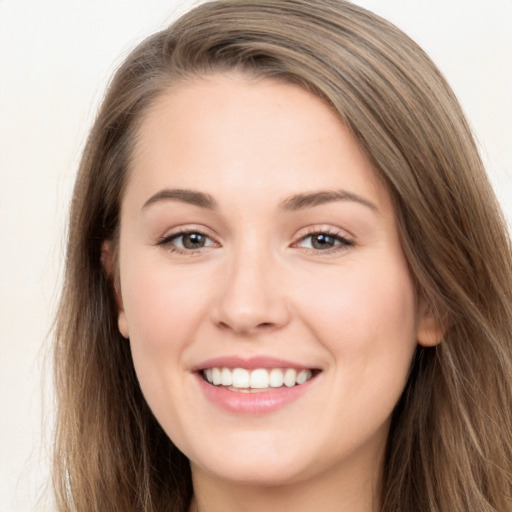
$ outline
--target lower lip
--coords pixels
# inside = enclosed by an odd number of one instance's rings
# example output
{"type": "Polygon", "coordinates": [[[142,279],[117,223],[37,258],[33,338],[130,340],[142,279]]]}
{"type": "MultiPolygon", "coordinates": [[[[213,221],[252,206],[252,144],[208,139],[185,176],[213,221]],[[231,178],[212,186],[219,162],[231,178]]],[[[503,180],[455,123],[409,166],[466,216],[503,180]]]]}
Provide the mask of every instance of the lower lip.
{"type": "Polygon", "coordinates": [[[259,415],[271,413],[293,402],[303,395],[310,387],[315,377],[303,384],[294,386],[289,388],[286,387],[276,388],[269,391],[245,392],[239,392],[231,391],[225,387],[215,386],[204,380],[201,374],[197,373],[196,375],[202,391],[210,401],[220,408],[233,413],[249,415],[259,415]]]}

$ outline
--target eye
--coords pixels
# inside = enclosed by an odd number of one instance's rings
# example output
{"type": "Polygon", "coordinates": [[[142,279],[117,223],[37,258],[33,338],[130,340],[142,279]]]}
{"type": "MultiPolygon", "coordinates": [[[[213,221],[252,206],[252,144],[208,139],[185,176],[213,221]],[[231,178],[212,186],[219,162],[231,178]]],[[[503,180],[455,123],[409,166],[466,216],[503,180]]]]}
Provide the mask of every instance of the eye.
{"type": "Polygon", "coordinates": [[[342,236],[341,235],[327,232],[315,232],[303,237],[296,245],[297,246],[316,251],[325,251],[342,249],[353,245],[353,242],[342,236]]]}
{"type": "Polygon", "coordinates": [[[205,234],[198,231],[183,231],[181,232],[175,233],[164,238],[157,244],[160,245],[165,246],[170,249],[168,250],[186,253],[187,252],[193,252],[208,247],[215,246],[218,244],[205,234]]]}

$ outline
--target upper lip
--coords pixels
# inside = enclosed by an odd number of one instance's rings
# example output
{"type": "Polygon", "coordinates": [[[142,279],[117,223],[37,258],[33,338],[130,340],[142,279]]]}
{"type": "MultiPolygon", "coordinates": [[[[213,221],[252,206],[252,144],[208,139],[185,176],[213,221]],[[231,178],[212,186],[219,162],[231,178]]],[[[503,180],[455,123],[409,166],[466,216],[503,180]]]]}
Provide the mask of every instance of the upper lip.
{"type": "Polygon", "coordinates": [[[307,369],[315,369],[314,367],[288,360],[267,356],[253,356],[249,357],[235,356],[223,356],[206,360],[192,367],[191,371],[195,372],[215,367],[220,368],[243,368],[247,369],[270,368],[293,368],[298,370],[307,369]]]}

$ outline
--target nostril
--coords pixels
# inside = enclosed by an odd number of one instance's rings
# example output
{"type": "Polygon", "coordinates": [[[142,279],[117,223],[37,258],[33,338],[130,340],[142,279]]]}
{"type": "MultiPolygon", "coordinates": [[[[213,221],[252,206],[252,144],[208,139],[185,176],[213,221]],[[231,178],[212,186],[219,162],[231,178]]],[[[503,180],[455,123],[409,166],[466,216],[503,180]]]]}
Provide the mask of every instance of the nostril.
{"type": "Polygon", "coordinates": [[[221,321],[217,323],[217,327],[224,331],[232,331],[236,332],[240,335],[245,336],[251,336],[263,331],[270,331],[276,327],[276,324],[272,322],[265,322],[257,323],[253,326],[249,325],[232,325],[228,322],[221,321]]]}

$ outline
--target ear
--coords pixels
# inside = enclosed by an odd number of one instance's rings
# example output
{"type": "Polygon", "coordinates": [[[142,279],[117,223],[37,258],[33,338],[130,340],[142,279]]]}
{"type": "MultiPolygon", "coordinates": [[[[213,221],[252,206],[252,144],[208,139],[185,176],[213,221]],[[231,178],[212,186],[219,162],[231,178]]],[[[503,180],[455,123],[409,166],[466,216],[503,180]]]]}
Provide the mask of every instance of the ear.
{"type": "Polygon", "coordinates": [[[106,240],[102,243],[101,261],[104,269],[113,287],[118,313],[118,327],[119,331],[123,337],[128,339],[129,333],[128,324],[123,304],[122,297],[120,290],[119,276],[116,253],[113,247],[112,241],[106,240]]]}
{"type": "Polygon", "coordinates": [[[417,334],[417,340],[418,344],[424,347],[432,347],[441,343],[445,335],[446,329],[445,327],[439,319],[434,313],[431,308],[424,299],[420,299],[418,311],[417,334]]]}

